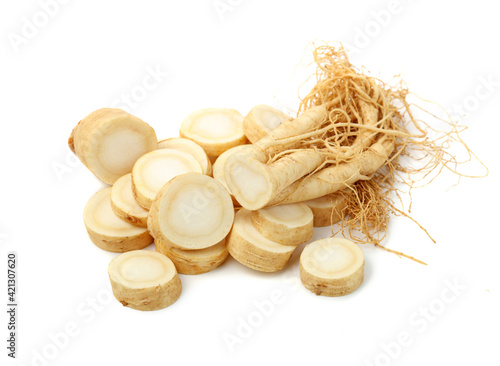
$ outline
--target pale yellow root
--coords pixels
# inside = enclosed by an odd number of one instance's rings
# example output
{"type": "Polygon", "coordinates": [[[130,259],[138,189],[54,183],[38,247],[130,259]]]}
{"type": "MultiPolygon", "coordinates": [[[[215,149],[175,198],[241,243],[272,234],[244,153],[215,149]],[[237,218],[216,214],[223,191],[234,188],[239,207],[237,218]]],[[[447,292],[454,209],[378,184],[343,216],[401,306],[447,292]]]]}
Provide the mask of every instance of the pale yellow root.
{"type": "Polygon", "coordinates": [[[169,306],[175,302],[180,296],[182,289],[181,283],[175,267],[171,260],[163,254],[151,251],[132,251],[118,256],[109,264],[108,271],[110,280],[114,296],[123,306],[129,307],[137,310],[146,311],[158,310],[169,306]]]}
{"type": "Polygon", "coordinates": [[[138,118],[120,109],[104,108],[93,112],[79,122],[72,132],[68,142],[70,148],[88,169],[104,182],[111,185],[120,177],[131,172],[134,164],[141,156],[157,148],[157,138],[154,130],[149,125],[138,118]]]}
{"type": "Polygon", "coordinates": [[[305,204],[313,211],[314,221],[313,223],[314,227],[324,227],[333,225],[341,220],[345,215],[345,210],[347,206],[347,200],[345,195],[339,192],[329,195],[302,202],[305,204]]]}
{"type": "Polygon", "coordinates": [[[234,207],[228,191],[219,183],[215,179],[199,173],[188,173],[176,177],[168,182],[159,192],[152,204],[148,219],[148,229],[153,237],[171,247],[175,247],[184,250],[194,250],[208,248],[222,241],[230,231],[234,218],[234,207]]]}
{"type": "Polygon", "coordinates": [[[354,291],[360,286],[363,281],[364,273],[364,255],[360,247],[351,241],[341,238],[326,238],[318,240],[307,245],[301,254],[300,261],[300,275],[303,285],[309,290],[317,295],[326,296],[342,296],[350,293],[354,291]]]}
{"type": "Polygon", "coordinates": [[[189,115],[182,123],[180,131],[180,136],[194,141],[204,149],[208,156],[213,157],[219,156],[225,151],[233,147],[247,143],[247,139],[243,132],[243,116],[237,110],[221,108],[207,108],[195,112],[189,115]]]}
{"type": "Polygon", "coordinates": [[[291,245],[296,246],[304,243],[310,240],[313,236],[313,214],[310,208],[305,203],[295,203],[275,206],[253,211],[251,215],[252,224],[260,233],[264,237],[275,242],[285,245],[291,245]]]}
{"type": "Polygon", "coordinates": [[[111,205],[115,214],[122,219],[134,225],[146,228],[147,224],[148,211],[139,205],[135,199],[133,194],[131,173],[129,173],[120,178],[113,184],[111,192],[111,205]]]}
{"type": "Polygon", "coordinates": [[[225,261],[229,254],[226,243],[226,239],[224,239],[216,245],[200,250],[183,250],[169,246],[158,239],[155,239],[155,245],[156,251],[168,256],[172,260],[180,274],[194,275],[206,273],[220,267],[225,261]]]}
{"type": "Polygon", "coordinates": [[[145,248],[154,241],[147,229],[133,225],[117,216],[112,210],[110,197],[112,188],[108,187],[97,192],[87,203],[84,210],[84,222],[91,241],[97,246],[102,249],[113,252],[123,252],[145,248]]]}
{"type": "Polygon", "coordinates": [[[278,109],[265,105],[256,105],[245,117],[243,121],[243,127],[245,135],[252,144],[257,142],[285,121],[293,119],[292,118],[278,109]]]}
{"type": "Polygon", "coordinates": [[[251,221],[251,212],[242,208],[237,212],[232,230],[228,238],[228,250],[232,257],[245,266],[252,269],[264,272],[275,272],[284,268],[288,262],[296,246],[284,245],[272,241],[262,236],[253,225],[251,221]]]}
{"type": "Polygon", "coordinates": [[[201,146],[191,140],[183,138],[168,138],[158,142],[158,149],[174,149],[178,150],[183,151],[192,155],[199,163],[202,169],[203,174],[211,176],[212,174],[212,164],[209,158],[201,146]]]}

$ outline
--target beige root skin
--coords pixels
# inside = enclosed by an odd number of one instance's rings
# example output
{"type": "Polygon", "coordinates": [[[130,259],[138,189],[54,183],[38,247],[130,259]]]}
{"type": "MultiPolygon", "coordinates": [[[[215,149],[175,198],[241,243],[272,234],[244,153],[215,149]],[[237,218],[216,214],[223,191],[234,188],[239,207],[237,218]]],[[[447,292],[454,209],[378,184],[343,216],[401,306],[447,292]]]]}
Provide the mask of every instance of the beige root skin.
{"type": "Polygon", "coordinates": [[[201,274],[209,272],[221,266],[228,257],[229,253],[224,238],[224,240],[212,247],[204,249],[187,251],[172,247],[164,243],[160,240],[155,240],[155,250],[165,255],[171,259],[175,265],[179,274],[194,275],[201,274]]]}
{"type": "Polygon", "coordinates": [[[300,258],[300,277],[303,284],[306,288],[317,295],[332,297],[346,295],[353,292],[360,286],[363,281],[364,275],[364,258],[363,251],[355,244],[351,241],[341,238],[326,238],[311,243],[305,246],[300,258]]]}
{"type": "Polygon", "coordinates": [[[306,201],[303,202],[312,210],[314,218],[313,225],[315,227],[321,227],[332,226],[341,220],[345,215],[347,204],[347,192],[343,195],[341,191],[333,194],[315,199],[306,201]]]}
{"type": "Polygon", "coordinates": [[[201,146],[191,140],[183,138],[168,138],[158,142],[158,149],[174,149],[178,150],[183,151],[192,155],[199,162],[202,169],[202,173],[212,177],[212,164],[209,158],[201,146]]]}
{"type": "Polygon", "coordinates": [[[139,205],[136,201],[133,194],[132,182],[131,173],[123,176],[114,183],[111,192],[111,205],[114,213],[122,219],[136,226],[147,228],[147,221],[148,211],[139,205]]]}
{"type": "Polygon", "coordinates": [[[295,204],[276,206],[258,210],[251,213],[252,224],[262,236],[279,244],[296,246],[304,243],[313,238],[313,214],[310,208],[306,205],[302,203],[295,204]]]}
{"type": "Polygon", "coordinates": [[[107,251],[120,253],[144,248],[151,244],[153,240],[147,229],[135,226],[116,216],[112,210],[110,197],[111,193],[111,186],[96,193],[88,202],[84,210],[84,222],[91,241],[100,248],[107,251]]]}
{"type": "Polygon", "coordinates": [[[86,167],[100,179],[107,184],[112,184],[123,175],[130,173],[136,160],[145,154],[157,148],[157,140],[155,132],[148,124],[136,117],[120,109],[104,108],[93,112],[80,121],[73,130],[68,140],[68,145],[86,167]],[[121,161],[117,161],[116,156],[120,157],[121,161]]]}
{"type": "Polygon", "coordinates": [[[288,262],[296,246],[286,246],[271,241],[262,236],[252,225],[249,211],[242,209],[236,215],[235,222],[228,238],[228,250],[232,257],[245,266],[252,269],[263,272],[276,272],[284,268],[288,262]]]}
{"type": "Polygon", "coordinates": [[[189,115],[182,123],[179,136],[192,140],[202,147],[209,157],[217,157],[230,148],[247,143],[247,139],[243,132],[243,117],[237,110],[222,108],[207,108],[195,112],[189,115]]]}
{"type": "Polygon", "coordinates": [[[243,121],[243,126],[244,132],[248,139],[252,143],[256,143],[278,126],[285,121],[293,119],[290,116],[275,108],[265,105],[256,105],[245,117],[243,121]]]}
{"type": "MultiPolygon", "coordinates": [[[[179,298],[182,291],[182,287],[180,279],[171,260],[162,254],[149,251],[133,251],[117,257],[110,264],[108,270],[110,280],[114,296],[123,306],[142,311],[152,311],[162,309],[171,305],[179,298]],[[120,268],[120,263],[125,260],[130,260],[130,256],[138,256],[145,255],[156,261],[161,266],[166,274],[162,278],[151,281],[131,281],[126,278],[127,274],[120,268]],[[125,259],[121,256],[128,255],[125,259]]],[[[141,268],[136,266],[133,271],[138,272],[141,268]]],[[[128,267],[134,267],[132,262],[128,267]]]]}
{"type": "Polygon", "coordinates": [[[184,250],[196,250],[208,248],[222,241],[230,231],[234,218],[234,207],[230,196],[226,189],[214,179],[199,173],[186,173],[171,180],[162,188],[153,202],[148,218],[148,228],[152,236],[169,246],[184,250]]]}

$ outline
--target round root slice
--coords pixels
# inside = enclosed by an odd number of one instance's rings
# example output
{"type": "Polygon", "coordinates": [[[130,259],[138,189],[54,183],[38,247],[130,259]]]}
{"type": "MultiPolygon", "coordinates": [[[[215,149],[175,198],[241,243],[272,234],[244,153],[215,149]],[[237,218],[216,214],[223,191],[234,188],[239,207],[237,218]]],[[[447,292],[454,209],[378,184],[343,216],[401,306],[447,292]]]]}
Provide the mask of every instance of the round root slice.
{"type": "Polygon", "coordinates": [[[234,210],[231,198],[226,189],[213,178],[199,173],[188,173],[174,178],[162,188],[153,203],[148,219],[148,227],[153,237],[171,247],[187,250],[192,250],[208,248],[222,241],[230,231],[234,218],[234,210]]]}
{"type": "Polygon", "coordinates": [[[227,185],[225,179],[225,174],[224,167],[227,160],[231,155],[244,149],[249,145],[239,145],[228,150],[221,154],[216,160],[213,166],[213,177],[227,189],[231,196],[235,205],[240,206],[239,204],[232,194],[227,185]]]}
{"type": "Polygon", "coordinates": [[[275,242],[285,245],[299,245],[308,241],[313,237],[313,214],[310,208],[306,205],[302,203],[295,203],[275,206],[253,211],[251,215],[252,223],[257,230],[266,238],[275,242]]]}
{"type": "Polygon", "coordinates": [[[132,189],[132,180],[130,172],[117,180],[113,185],[111,191],[111,205],[115,214],[122,219],[134,225],[146,228],[147,226],[147,217],[149,212],[138,204],[134,197],[132,189]]]}
{"type": "Polygon", "coordinates": [[[306,201],[303,202],[313,211],[314,220],[313,227],[321,227],[330,226],[338,222],[342,219],[344,210],[347,206],[347,200],[345,195],[343,195],[339,192],[315,199],[306,201]]]}
{"type": "Polygon", "coordinates": [[[180,296],[182,289],[181,283],[175,267],[172,261],[163,254],[152,251],[145,251],[134,251],[122,254],[115,258],[109,265],[108,271],[114,296],[121,303],[125,306],[142,311],[158,310],[169,306],[175,302],[180,296]]]}
{"type": "Polygon", "coordinates": [[[224,238],[222,241],[215,245],[208,248],[197,250],[183,250],[168,246],[160,240],[155,240],[155,245],[156,251],[168,256],[174,263],[178,272],[182,274],[193,275],[205,273],[214,270],[223,264],[229,254],[225,240],[224,238]]]}
{"type": "Polygon", "coordinates": [[[197,111],[188,116],[182,123],[180,131],[181,136],[194,141],[201,146],[209,156],[219,156],[225,151],[237,145],[245,144],[247,140],[243,132],[243,117],[240,113],[233,109],[215,108],[210,108],[197,111]]]}
{"type": "Polygon", "coordinates": [[[133,167],[132,174],[132,184],[134,197],[142,207],[149,209],[153,201],[160,190],[165,184],[173,178],[179,175],[191,172],[202,173],[202,168],[196,159],[190,154],[183,151],[171,149],[160,149],[149,153],[140,158],[133,167]]]}
{"type": "Polygon", "coordinates": [[[363,280],[364,270],[364,255],[360,247],[351,241],[341,238],[326,238],[307,244],[300,257],[300,275],[303,285],[312,292],[318,295],[327,296],[340,296],[348,294],[357,289],[361,284],[363,280]]]}
{"type": "Polygon", "coordinates": [[[285,267],[296,247],[277,243],[270,240],[261,235],[253,225],[251,221],[251,212],[242,208],[236,215],[233,227],[228,239],[228,250],[232,257],[245,266],[252,269],[264,272],[275,272],[280,270],[285,267]]]}
{"type": "Polygon", "coordinates": [[[113,252],[123,252],[145,248],[153,242],[153,239],[146,228],[135,226],[117,216],[113,211],[110,198],[112,187],[108,187],[97,192],[87,203],[84,210],[84,222],[89,236],[93,243],[102,249],[113,252]]]}
{"type": "Polygon", "coordinates": [[[123,175],[130,173],[135,162],[143,155],[157,148],[157,137],[152,127],[138,118],[120,109],[104,108],[90,114],[82,120],[78,124],[73,130],[68,141],[69,147],[89,170],[105,183],[112,184],[123,175]]]}
{"type": "Polygon", "coordinates": [[[292,118],[283,112],[267,105],[256,105],[243,120],[243,129],[246,136],[250,142],[255,143],[261,139],[283,122],[287,120],[291,120],[292,118]]]}
{"type": "Polygon", "coordinates": [[[183,138],[168,138],[170,139],[165,139],[158,142],[158,149],[174,149],[178,150],[183,151],[192,155],[199,163],[202,169],[203,174],[211,176],[212,174],[212,164],[209,158],[201,146],[191,140],[183,138]]]}

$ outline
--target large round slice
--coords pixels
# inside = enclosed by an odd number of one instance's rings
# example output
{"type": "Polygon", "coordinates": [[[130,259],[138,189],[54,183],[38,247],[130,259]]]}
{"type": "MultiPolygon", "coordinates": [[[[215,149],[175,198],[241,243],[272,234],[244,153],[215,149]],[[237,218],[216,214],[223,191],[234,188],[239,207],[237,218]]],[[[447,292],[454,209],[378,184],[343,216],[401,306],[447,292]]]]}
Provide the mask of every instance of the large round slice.
{"type": "Polygon", "coordinates": [[[72,132],[68,142],[70,148],[78,157],[86,167],[105,183],[112,184],[123,175],[130,173],[135,162],[143,155],[157,148],[157,137],[152,127],[138,118],[120,109],[104,108],[93,112],[79,122],[72,132]]]}
{"type": "Polygon", "coordinates": [[[190,154],[183,151],[172,149],[160,149],[149,153],[140,158],[133,167],[132,176],[133,194],[138,203],[145,209],[149,209],[153,201],[160,190],[166,183],[176,176],[190,172],[195,172],[202,173],[201,167],[197,160],[190,154]]]}
{"type": "Polygon", "coordinates": [[[157,251],[169,257],[174,263],[179,273],[184,274],[193,275],[205,273],[214,270],[223,264],[229,254],[225,238],[219,243],[213,246],[204,249],[196,250],[184,250],[169,246],[164,243],[160,240],[156,238],[155,243],[156,252],[157,251]]]}
{"type": "Polygon", "coordinates": [[[243,132],[243,116],[237,111],[232,109],[218,108],[207,108],[195,112],[189,115],[182,123],[180,131],[181,136],[194,141],[201,146],[209,156],[219,156],[225,151],[235,146],[246,143],[247,139],[243,132]]]}
{"type": "Polygon", "coordinates": [[[133,194],[131,173],[129,173],[120,178],[113,184],[111,192],[111,203],[114,213],[118,216],[134,225],[142,227],[147,227],[147,217],[149,212],[138,204],[133,194]]]}
{"type": "Polygon", "coordinates": [[[158,149],[174,149],[183,151],[192,155],[199,163],[202,169],[203,174],[212,175],[212,165],[210,160],[205,152],[202,147],[193,141],[188,139],[182,138],[168,138],[158,142],[158,149]]]}
{"type": "Polygon", "coordinates": [[[172,304],[179,298],[182,288],[180,280],[173,262],[163,254],[151,251],[133,251],[119,255],[109,264],[108,271],[113,293],[117,300],[125,306],[135,309],[145,311],[156,310],[164,308],[172,304]]]}
{"type": "Polygon", "coordinates": [[[257,105],[244,117],[243,126],[244,132],[247,138],[253,143],[255,143],[265,136],[284,121],[293,119],[292,117],[277,109],[270,106],[260,104],[262,105],[257,105]]]}
{"type": "Polygon", "coordinates": [[[162,188],[152,204],[148,220],[148,228],[155,239],[159,239],[167,245],[186,250],[204,249],[214,245],[223,240],[230,231],[234,218],[234,210],[231,198],[226,189],[213,178],[199,173],[187,173],[173,179],[162,188]]]}
{"type": "Polygon", "coordinates": [[[326,238],[311,243],[305,246],[300,258],[300,275],[303,285],[312,292],[318,295],[327,296],[340,296],[348,294],[357,289],[362,284],[364,273],[364,254],[360,247],[351,241],[343,238],[326,238]]]}
{"type": "Polygon", "coordinates": [[[87,203],[84,210],[84,222],[89,236],[93,243],[102,249],[113,252],[124,252],[144,248],[152,243],[153,239],[147,229],[133,225],[117,216],[113,211],[110,198],[112,187],[107,187],[97,192],[87,203]]]}
{"type": "Polygon", "coordinates": [[[313,235],[313,214],[310,208],[306,205],[301,203],[288,204],[275,206],[262,209],[252,212],[252,222],[256,229],[265,237],[280,244],[289,245],[298,245],[309,241],[313,235]]]}
{"type": "Polygon", "coordinates": [[[253,225],[251,221],[251,212],[242,208],[236,215],[234,224],[228,239],[228,250],[232,257],[242,264],[249,268],[264,272],[275,272],[280,270],[285,267],[296,247],[288,245],[283,245],[272,241],[261,235],[253,225]]]}

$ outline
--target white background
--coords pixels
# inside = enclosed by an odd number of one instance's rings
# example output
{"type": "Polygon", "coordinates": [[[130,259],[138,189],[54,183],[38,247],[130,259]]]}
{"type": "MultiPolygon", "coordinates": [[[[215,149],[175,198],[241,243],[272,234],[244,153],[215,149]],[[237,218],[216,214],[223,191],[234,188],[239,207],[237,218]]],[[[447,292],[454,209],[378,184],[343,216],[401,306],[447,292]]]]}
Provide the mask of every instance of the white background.
{"type": "MultiPolygon", "coordinates": [[[[1,115],[0,152],[2,169],[0,218],[2,303],[6,305],[6,252],[18,252],[19,308],[18,360],[6,358],[7,312],[0,311],[1,364],[26,365],[243,364],[418,365],[456,364],[498,365],[500,287],[499,244],[499,142],[500,62],[498,13],[491,1],[402,1],[396,7],[388,1],[220,1],[231,9],[218,13],[212,0],[188,1],[75,0],[44,11],[40,1],[2,1],[0,12],[1,36],[0,79],[1,115]],[[485,179],[463,179],[458,186],[448,189],[457,179],[444,173],[434,184],[414,192],[413,215],[438,242],[434,245],[410,219],[393,219],[385,245],[428,262],[427,267],[364,244],[366,260],[365,282],[354,294],[341,298],[317,297],[303,288],[298,280],[298,250],[286,270],[275,274],[255,273],[231,259],[216,271],[200,276],[181,276],[184,291],[175,305],[160,311],[143,313],[126,308],[110,297],[107,264],[116,255],[100,250],[89,241],[82,220],[83,207],[90,196],[104,185],[70,155],[66,142],[73,126],[92,110],[117,104],[116,100],[137,90],[150,69],[159,69],[165,75],[128,110],[153,126],[160,138],[176,136],[183,117],[203,107],[232,107],[245,114],[259,102],[295,110],[298,104],[297,91],[303,78],[294,73],[303,56],[307,62],[311,52],[305,49],[312,40],[343,41],[353,49],[352,62],[385,79],[399,73],[418,96],[435,101],[455,114],[466,114],[462,123],[470,127],[462,137],[491,170],[485,179]],[[269,301],[276,290],[284,300],[263,316],[255,304],[269,301]],[[260,325],[242,335],[239,323],[262,318],[260,325]],[[230,334],[242,341],[230,348],[225,339],[230,334]],[[483,83],[490,78],[489,92],[483,83]],[[24,22],[36,22],[35,29],[24,22]],[[455,282],[454,293],[447,288],[455,282]]],[[[469,173],[482,174],[479,164],[464,166],[469,173]]],[[[317,231],[315,237],[328,236],[328,229],[317,231]]]]}

